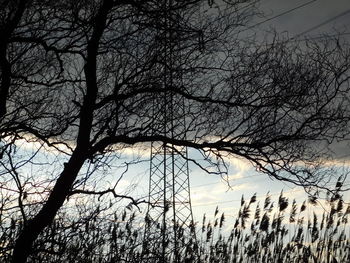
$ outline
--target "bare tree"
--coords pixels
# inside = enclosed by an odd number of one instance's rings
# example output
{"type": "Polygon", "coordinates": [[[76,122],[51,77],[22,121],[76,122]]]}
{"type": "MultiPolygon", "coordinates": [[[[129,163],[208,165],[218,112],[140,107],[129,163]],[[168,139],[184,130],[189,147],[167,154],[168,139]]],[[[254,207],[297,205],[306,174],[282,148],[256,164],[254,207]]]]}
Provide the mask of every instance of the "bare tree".
{"type": "MultiPolygon", "coordinates": [[[[73,193],[87,193],[75,187],[81,171],[88,162],[103,162],[105,156],[116,148],[157,141],[165,142],[169,147],[185,146],[197,149],[208,159],[229,155],[246,158],[260,171],[272,177],[308,187],[321,186],[325,175],[317,172],[329,144],[348,136],[349,112],[348,102],[349,88],[349,49],[345,42],[327,40],[320,42],[305,41],[301,43],[276,38],[270,43],[261,43],[247,35],[248,21],[256,14],[255,1],[171,1],[106,0],[92,1],[3,1],[1,28],[8,31],[0,45],[1,81],[1,137],[7,143],[12,137],[11,145],[18,139],[34,140],[66,156],[54,178],[54,185],[36,214],[27,218],[14,247],[12,262],[25,262],[37,237],[51,222],[68,197],[73,193]],[[154,110],[154,97],[170,95],[177,100],[185,101],[186,110],[183,116],[173,115],[171,121],[181,118],[186,118],[186,128],[172,136],[157,129],[159,112],[154,110]],[[170,48],[178,57],[173,65],[165,62],[162,42],[169,38],[171,34],[170,48]],[[171,85],[163,85],[166,71],[181,76],[171,85]],[[181,135],[186,132],[186,139],[181,135]]],[[[103,193],[114,193],[112,189],[103,193]]]]}

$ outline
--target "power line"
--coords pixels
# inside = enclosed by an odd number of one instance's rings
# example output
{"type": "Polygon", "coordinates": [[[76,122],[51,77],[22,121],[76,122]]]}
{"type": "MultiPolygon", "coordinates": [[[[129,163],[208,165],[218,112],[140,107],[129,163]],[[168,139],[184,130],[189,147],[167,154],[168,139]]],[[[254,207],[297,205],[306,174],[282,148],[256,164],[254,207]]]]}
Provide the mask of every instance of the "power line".
{"type": "Polygon", "coordinates": [[[316,40],[318,39],[322,40],[333,39],[337,37],[342,36],[350,35],[350,32],[345,32],[343,33],[336,34],[330,35],[322,35],[313,37],[309,37],[301,39],[296,39],[297,37],[302,35],[302,33],[301,33],[294,37],[288,40],[288,42],[300,42],[312,40],[316,40]]]}
{"type": "Polygon", "coordinates": [[[252,175],[243,177],[241,178],[233,179],[223,182],[222,181],[218,182],[209,183],[203,184],[192,186],[190,187],[193,188],[197,188],[205,186],[213,185],[218,184],[234,182],[241,180],[248,179],[254,177],[261,176],[261,174],[255,174],[257,175],[252,175]]]}
{"type": "Polygon", "coordinates": [[[345,11],[326,20],[327,21],[322,22],[317,25],[310,28],[300,33],[293,37],[293,39],[298,38],[298,37],[308,33],[315,30],[316,29],[321,27],[347,14],[350,13],[350,9],[349,9],[345,11]]]}
{"type": "MultiPolygon", "coordinates": [[[[329,35],[318,36],[314,37],[301,39],[297,39],[297,38],[327,24],[349,13],[350,13],[350,9],[349,9],[345,11],[326,20],[326,21],[322,22],[317,25],[310,28],[296,35],[290,39],[286,40],[289,42],[301,42],[310,40],[325,39],[329,39],[341,36],[350,35],[350,32],[345,32],[337,34],[329,35]]],[[[307,2],[298,6],[283,12],[265,20],[255,24],[237,33],[240,33],[253,28],[267,22],[299,9],[311,4],[319,0],[313,0],[308,2],[307,2]]]]}
{"type": "MultiPolygon", "coordinates": [[[[234,200],[221,201],[209,203],[202,204],[192,205],[192,207],[207,206],[222,204],[233,202],[239,202],[242,200],[240,199],[232,199],[234,200]]],[[[286,194],[289,193],[299,192],[304,190],[303,188],[299,189],[294,189],[297,187],[295,187],[291,189],[293,190],[286,191],[282,193],[286,194]]],[[[276,192],[272,194],[260,195],[256,196],[256,198],[260,198],[264,197],[268,195],[269,196],[276,196],[281,194],[281,192],[276,192]]],[[[344,186],[349,186],[350,184],[350,183],[348,184],[344,184],[344,186]]]]}
{"type": "Polygon", "coordinates": [[[314,2],[319,1],[317,0],[312,0],[310,1],[305,3],[288,10],[285,11],[267,19],[257,23],[239,32],[240,33],[248,30],[265,23],[287,14],[304,7],[313,3],[314,2]]]}
{"type": "MultiPolygon", "coordinates": [[[[242,200],[240,199],[232,199],[234,200],[221,201],[209,203],[202,204],[192,205],[192,207],[207,206],[222,204],[226,203],[235,202],[239,202],[242,200]]],[[[260,198],[268,196],[276,196],[281,194],[280,190],[279,192],[278,192],[271,194],[262,195],[256,196],[256,198],[260,198]]],[[[289,191],[283,192],[284,194],[288,193],[297,192],[303,191],[305,189],[294,189],[289,191]]]]}

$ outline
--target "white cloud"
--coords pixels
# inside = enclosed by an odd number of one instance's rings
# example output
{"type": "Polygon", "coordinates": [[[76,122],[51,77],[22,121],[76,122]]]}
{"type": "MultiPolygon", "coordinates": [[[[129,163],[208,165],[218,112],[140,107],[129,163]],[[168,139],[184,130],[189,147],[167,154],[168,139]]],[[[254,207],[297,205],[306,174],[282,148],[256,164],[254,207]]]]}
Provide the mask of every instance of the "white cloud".
{"type": "MultiPolygon", "coordinates": [[[[43,152],[52,154],[56,155],[62,153],[71,154],[74,147],[74,145],[69,143],[64,143],[66,144],[60,143],[54,144],[50,146],[42,141],[32,136],[28,135],[22,135],[22,138],[14,140],[14,145],[15,145],[22,150],[29,151],[37,151],[39,150],[43,152]]],[[[12,138],[13,137],[10,136],[6,137],[1,139],[3,139],[5,143],[10,143],[12,142],[12,138]]],[[[53,139],[51,143],[54,143],[53,139]]]]}

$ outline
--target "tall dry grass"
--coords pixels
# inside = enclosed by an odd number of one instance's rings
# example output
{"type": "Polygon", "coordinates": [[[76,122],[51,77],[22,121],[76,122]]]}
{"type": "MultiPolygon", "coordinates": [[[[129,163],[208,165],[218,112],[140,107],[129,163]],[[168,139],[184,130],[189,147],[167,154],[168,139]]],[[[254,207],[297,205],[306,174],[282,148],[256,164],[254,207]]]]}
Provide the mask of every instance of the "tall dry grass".
{"type": "MultiPolygon", "coordinates": [[[[177,245],[179,253],[179,262],[229,263],[238,262],[273,262],[315,262],[319,263],[350,262],[350,244],[348,219],[350,212],[350,206],[339,197],[331,198],[320,207],[316,198],[312,198],[300,204],[294,200],[290,200],[281,193],[274,203],[268,194],[262,202],[258,202],[255,195],[246,201],[242,196],[240,208],[234,224],[229,224],[225,215],[217,207],[211,219],[204,215],[201,221],[195,227],[195,235],[185,235],[190,232],[182,226],[177,227],[180,237],[177,245]]],[[[41,235],[30,258],[30,262],[97,262],[101,263],[114,262],[174,262],[174,251],[171,233],[166,238],[168,246],[166,250],[165,259],[161,257],[162,239],[144,240],[144,225],[139,217],[127,210],[121,213],[107,213],[107,210],[97,207],[93,210],[87,210],[78,217],[62,212],[52,225],[41,235]]],[[[0,232],[0,262],[9,262],[12,248],[21,225],[15,218],[6,218],[2,215],[2,222],[0,232]]],[[[152,231],[160,231],[159,223],[152,231]]]]}

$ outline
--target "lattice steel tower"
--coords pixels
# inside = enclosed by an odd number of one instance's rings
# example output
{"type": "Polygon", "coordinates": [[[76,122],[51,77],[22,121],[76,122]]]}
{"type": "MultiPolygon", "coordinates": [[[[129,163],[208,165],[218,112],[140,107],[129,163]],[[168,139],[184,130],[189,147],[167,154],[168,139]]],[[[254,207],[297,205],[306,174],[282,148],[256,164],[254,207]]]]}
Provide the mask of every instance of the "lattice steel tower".
{"type": "MultiPolygon", "coordinates": [[[[151,262],[164,262],[166,258],[170,258],[177,263],[181,250],[186,244],[182,244],[184,237],[195,237],[190,195],[189,170],[187,156],[187,148],[161,142],[153,142],[151,146],[150,174],[149,185],[149,203],[146,218],[145,239],[144,250],[148,255],[153,254],[157,258],[150,259],[151,262]],[[162,240],[162,247],[154,248],[152,240],[162,240]]],[[[181,46],[178,14],[172,10],[172,0],[162,0],[162,14],[159,18],[158,31],[159,37],[159,48],[157,73],[161,75],[157,85],[163,90],[153,95],[153,105],[152,109],[154,121],[152,129],[153,135],[162,135],[171,139],[186,140],[186,107],[184,98],[176,91],[183,88],[181,64],[181,46]]]]}

